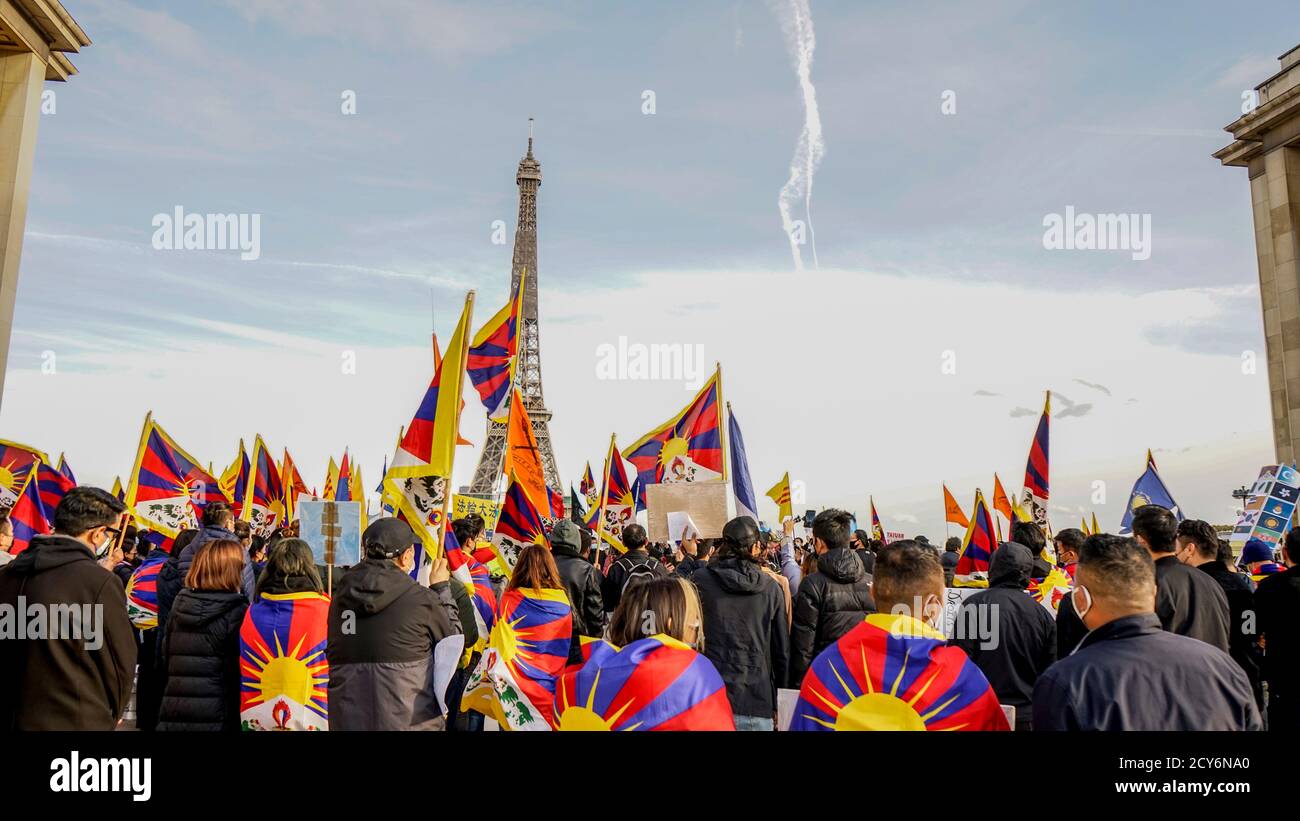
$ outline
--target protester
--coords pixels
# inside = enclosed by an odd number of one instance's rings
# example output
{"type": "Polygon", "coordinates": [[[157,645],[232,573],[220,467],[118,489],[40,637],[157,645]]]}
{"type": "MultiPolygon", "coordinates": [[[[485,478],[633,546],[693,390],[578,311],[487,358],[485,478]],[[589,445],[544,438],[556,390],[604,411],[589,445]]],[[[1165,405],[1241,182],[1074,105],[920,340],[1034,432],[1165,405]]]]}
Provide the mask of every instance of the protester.
{"type": "Polygon", "coordinates": [[[283,536],[275,537],[263,544],[252,542],[248,548],[248,561],[251,566],[256,588],[256,582],[260,577],[266,566],[270,550],[272,546],[283,540],[283,536]]]}
{"type": "Polygon", "coordinates": [[[615,610],[626,587],[634,583],[668,575],[668,572],[659,561],[650,556],[646,548],[648,540],[645,528],[639,524],[633,523],[622,528],[621,539],[626,551],[613,562],[605,576],[602,588],[602,600],[605,611],[611,613],[615,610]]]}
{"type": "MultiPolygon", "coordinates": [[[[162,640],[159,624],[158,577],[170,558],[165,542],[153,545],[127,586],[128,613],[134,626],[139,632],[139,647],[136,689],[136,726],[139,731],[152,733],[156,728],[166,677],[161,648],[162,640]]],[[[171,545],[172,552],[179,552],[189,545],[198,533],[197,529],[185,529],[176,535],[171,545]]]]}
{"type": "MultiPolygon", "coordinates": [[[[1226,653],[1206,642],[1161,629],[1161,619],[1156,615],[1157,577],[1151,554],[1134,539],[1104,535],[1088,537],[1082,549],[1072,596],[1075,609],[1090,631],[1077,650],[1048,669],[1038,680],[1033,693],[1033,725],[1035,730],[1257,730],[1263,727],[1246,675],[1226,653]]],[[[1148,534],[1162,524],[1149,519],[1141,525],[1148,534]]]]}
{"type": "Polygon", "coordinates": [[[1259,709],[1264,709],[1255,623],[1254,592],[1248,579],[1218,560],[1219,546],[1217,533],[1206,521],[1188,519],[1178,524],[1175,554],[1180,561],[1207,574],[1221,587],[1229,606],[1229,654],[1242,668],[1249,680],[1259,709]]]}
{"type": "Polygon", "coordinates": [[[691,577],[700,594],[705,632],[710,638],[703,651],[723,678],[738,730],[773,730],[776,711],[776,690],[788,680],[789,636],[783,595],[780,586],[760,568],[762,548],[757,524],[751,517],[738,517],[726,523],[716,557],[691,577]]]}
{"type": "Polygon", "coordinates": [[[70,618],[58,620],[68,629],[50,630],[43,639],[33,640],[26,636],[0,640],[0,730],[112,730],[129,702],[136,657],[136,639],[127,615],[125,592],[117,577],[96,562],[96,553],[115,540],[124,505],[106,490],[82,485],[67,492],[53,513],[53,535],[35,535],[26,549],[0,570],[0,607],[15,613],[19,605],[52,615],[61,607],[70,618]]]}
{"type": "Polygon", "coordinates": [[[17,557],[10,553],[14,543],[13,524],[7,513],[0,515],[0,567],[4,566],[17,557]]]}
{"type": "MultiPolygon", "coordinates": [[[[184,584],[194,557],[207,542],[223,540],[240,542],[234,531],[235,519],[233,509],[227,502],[213,501],[205,505],[202,512],[202,526],[191,542],[183,548],[174,547],[172,555],[159,571],[157,582],[158,615],[160,627],[158,641],[162,641],[172,605],[184,584]]],[[[252,567],[240,541],[244,563],[241,573],[240,589],[249,603],[253,599],[255,584],[252,567]]],[[[166,663],[160,653],[160,662],[166,663]]]]}
{"type": "Polygon", "coordinates": [[[140,564],[138,553],[138,546],[132,534],[123,543],[122,559],[113,569],[114,573],[125,587],[129,581],[133,572],[140,564]]]}
{"type": "Polygon", "coordinates": [[[325,730],[329,729],[328,700],[329,663],[326,657],[329,604],[308,543],[298,538],[282,538],[275,542],[256,587],[257,600],[248,609],[239,632],[242,681],[240,703],[241,726],[248,730],[325,730]],[[291,664],[296,676],[292,678],[281,671],[291,664]]]}
{"type": "MultiPolygon", "coordinates": [[[[793,590],[791,573],[795,574],[794,583],[797,587],[799,570],[792,557],[792,547],[783,547],[780,536],[773,531],[760,532],[760,540],[766,544],[759,563],[760,569],[777,583],[781,590],[784,603],[788,630],[793,622],[793,590]]],[[[789,521],[788,528],[793,529],[793,522],[789,521]]],[[[787,539],[786,546],[791,543],[787,539]]]]}
{"type": "Polygon", "coordinates": [[[848,547],[857,555],[869,579],[873,572],[875,557],[872,547],[872,541],[866,531],[858,529],[854,532],[848,547]]]}
{"type": "Polygon", "coordinates": [[[472,549],[481,523],[462,516],[451,523],[456,546],[448,546],[448,563],[451,576],[449,584],[457,609],[459,623],[465,640],[461,658],[446,691],[446,730],[451,731],[482,731],[484,717],[478,713],[461,711],[460,706],[466,679],[477,663],[486,644],[496,606],[496,591],[491,587],[490,571],[473,556],[472,549]]]}
{"type": "Polygon", "coordinates": [[[1292,529],[1285,537],[1282,550],[1286,571],[1270,575],[1258,583],[1254,596],[1259,628],[1264,648],[1262,675],[1268,686],[1268,721],[1270,730],[1293,731],[1300,730],[1300,617],[1300,555],[1300,529],[1292,529]]]}
{"type": "Polygon", "coordinates": [[[254,535],[251,523],[238,518],[231,528],[236,537],[246,551],[251,551],[254,544],[254,535]]]}
{"type": "Polygon", "coordinates": [[[1033,556],[1027,546],[1005,541],[994,551],[989,568],[989,588],[975,593],[966,599],[957,614],[952,644],[962,649],[986,676],[1001,704],[1015,707],[1015,730],[1031,730],[1033,687],[1039,677],[1056,659],[1056,624],[1045,608],[1026,593],[1033,566],[1033,556]]]}
{"type": "Polygon", "coordinates": [[[710,660],[698,652],[704,641],[701,606],[694,585],[676,576],[651,580],[628,589],[612,617],[608,642],[598,642],[581,668],[571,668],[559,681],[555,698],[556,730],[635,730],[639,731],[734,730],[734,719],[723,680],[710,660]]]}
{"type": "Polygon", "coordinates": [[[1199,639],[1212,645],[1227,653],[1229,649],[1229,608],[1227,599],[1219,584],[1209,576],[1180,562],[1176,556],[1177,520],[1167,508],[1148,503],[1138,508],[1133,514],[1131,526],[1134,539],[1149,551],[1154,562],[1157,589],[1156,612],[1165,630],[1199,639]]]}
{"type": "Polygon", "coordinates": [[[1077,566],[1079,552],[1087,536],[1082,530],[1075,528],[1067,528],[1055,534],[1054,539],[1054,544],[1056,552],[1057,566],[1064,570],[1071,580],[1073,580],[1077,566]]]}
{"type": "Polygon", "coordinates": [[[1045,556],[1046,538],[1042,527],[1034,522],[1028,522],[1013,518],[1010,528],[1008,541],[1023,545],[1028,548],[1033,555],[1034,561],[1031,571],[1031,579],[1044,579],[1051,571],[1052,565],[1045,556]]]}
{"type": "Polygon", "coordinates": [[[685,539],[681,542],[683,557],[673,572],[680,577],[689,579],[696,572],[707,564],[714,549],[715,539],[703,539],[693,536],[685,539]]]}
{"type": "Polygon", "coordinates": [[[602,578],[599,570],[581,555],[582,542],[578,525],[566,518],[556,522],[548,536],[555,564],[572,608],[572,636],[569,657],[570,663],[580,663],[582,659],[581,646],[581,636],[601,637],[605,624],[605,616],[601,588],[602,578]]]}
{"type": "Polygon", "coordinates": [[[958,648],[949,646],[938,629],[943,615],[944,579],[939,557],[931,548],[909,539],[890,544],[878,554],[871,590],[879,612],[871,614],[816,657],[803,680],[790,725],[791,730],[1009,730],[1007,721],[994,693],[981,671],[958,648]]]}
{"type": "Polygon", "coordinates": [[[945,581],[946,586],[952,586],[956,567],[959,562],[962,544],[962,539],[958,537],[948,537],[945,543],[945,549],[940,558],[941,565],[944,571],[945,581]]]}
{"type": "Polygon", "coordinates": [[[210,540],[194,555],[185,578],[185,586],[176,597],[164,633],[162,649],[166,672],[158,724],[158,731],[238,731],[240,727],[239,695],[240,691],[239,631],[249,603],[240,587],[246,556],[241,544],[233,539],[210,540]]]}
{"type": "Polygon", "coordinates": [[[1258,584],[1267,577],[1284,571],[1284,567],[1275,561],[1275,551],[1272,546],[1258,538],[1251,538],[1244,544],[1241,555],[1241,564],[1246,567],[1251,579],[1258,584]]]}
{"type": "Polygon", "coordinates": [[[329,725],[330,730],[444,730],[445,718],[432,687],[435,646],[445,638],[459,634],[459,614],[449,587],[449,572],[445,555],[431,566],[429,588],[419,585],[409,574],[415,565],[415,536],[409,525],[399,518],[380,518],[369,524],[361,537],[365,559],[347,571],[337,583],[330,606],[327,651],[330,673],[328,685],[329,725]]]}
{"type": "Polygon", "coordinates": [[[850,539],[860,539],[861,530],[851,536],[848,529],[852,519],[849,513],[834,508],[818,512],[813,524],[813,542],[817,557],[817,572],[801,582],[795,605],[791,640],[790,687],[798,689],[813,658],[876,610],[870,591],[870,581],[859,557],[861,552],[850,548],[850,539]]]}

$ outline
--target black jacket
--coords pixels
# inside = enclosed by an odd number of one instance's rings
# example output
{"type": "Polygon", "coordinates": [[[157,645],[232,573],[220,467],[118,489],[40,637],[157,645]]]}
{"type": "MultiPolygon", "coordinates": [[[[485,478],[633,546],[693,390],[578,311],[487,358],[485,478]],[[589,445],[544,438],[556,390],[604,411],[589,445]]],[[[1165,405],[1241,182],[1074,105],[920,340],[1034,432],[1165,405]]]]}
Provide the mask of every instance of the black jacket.
{"type": "Polygon", "coordinates": [[[1165,630],[1199,639],[1227,653],[1229,649],[1229,609],[1227,599],[1220,585],[1198,569],[1184,564],[1171,554],[1155,561],[1157,591],[1155,612],[1165,630]]]}
{"type": "Polygon", "coordinates": [[[1038,680],[1033,692],[1033,725],[1035,730],[1085,730],[1108,731],[1145,730],[1261,730],[1262,722],[1245,673],[1229,656],[1208,643],[1162,630],[1158,616],[1152,613],[1122,617],[1090,632],[1075,653],[1051,666],[1038,680]]]}
{"type": "Polygon", "coordinates": [[[1259,629],[1265,640],[1262,677],[1269,683],[1270,693],[1277,693],[1293,699],[1300,698],[1300,565],[1267,577],[1258,584],[1254,597],[1259,629]]]}
{"type": "Polygon", "coordinates": [[[351,568],[336,585],[330,608],[327,653],[330,669],[328,692],[331,730],[387,730],[440,729],[443,717],[432,687],[434,667],[433,649],[441,639],[460,633],[459,612],[447,581],[425,589],[389,560],[372,557],[351,568]]]}
{"type": "Polygon", "coordinates": [[[867,614],[877,612],[869,589],[870,583],[858,553],[847,548],[833,548],[817,558],[818,572],[804,578],[799,587],[793,610],[789,687],[798,689],[808,668],[817,655],[862,621],[867,614]]]}
{"type": "Polygon", "coordinates": [[[853,551],[857,556],[862,564],[864,570],[870,577],[874,572],[875,555],[867,547],[862,549],[853,551]]]}
{"type": "MultiPolygon", "coordinates": [[[[159,663],[166,663],[161,650],[161,643],[165,636],[165,628],[173,602],[185,585],[185,578],[199,548],[211,541],[224,540],[239,541],[238,537],[231,531],[216,526],[204,526],[183,550],[171,556],[159,570],[156,583],[156,594],[158,605],[158,626],[157,635],[159,663]]],[[[243,567],[241,573],[241,589],[248,603],[253,602],[256,579],[245,550],[243,567]]]]}
{"type": "Polygon", "coordinates": [[[621,598],[624,587],[630,575],[634,573],[650,573],[656,577],[668,576],[668,572],[660,562],[642,549],[628,551],[616,559],[610,567],[602,585],[602,600],[605,611],[611,613],[616,610],[621,598]]]}
{"type": "Polygon", "coordinates": [[[693,574],[707,565],[707,562],[701,560],[695,557],[684,555],[682,559],[674,569],[674,574],[689,579],[693,574]]]}
{"type": "Polygon", "coordinates": [[[571,663],[581,662],[580,636],[601,637],[605,624],[605,613],[602,596],[602,576],[599,570],[568,545],[553,543],[552,548],[553,556],[571,605],[572,619],[572,635],[569,659],[571,663]]]}
{"type": "Polygon", "coordinates": [[[1000,703],[1016,707],[1016,730],[1030,730],[1032,694],[1036,681],[1056,659],[1056,623],[1044,607],[1025,592],[1033,566],[1033,556],[1028,548],[1018,543],[1005,542],[995,551],[990,564],[988,589],[968,596],[958,614],[952,644],[962,649],[982,671],[997,695],[1000,703]]]}
{"type": "Polygon", "coordinates": [[[97,637],[84,632],[54,639],[0,638],[0,730],[113,730],[129,699],[137,652],[135,634],[127,615],[125,592],[116,575],[98,565],[88,546],[67,536],[34,536],[28,548],[0,570],[0,605],[15,613],[20,595],[28,606],[79,605],[83,614],[89,606],[93,625],[97,606],[102,615],[97,637]]]}
{"type": "Polygon", "coordinates": [[[1075,612],[1071,595],[1067,593],[1059,603],[1055,622],[1056,630],[1056,642],[1057,658],[1062,659],[1070,655],[1088,633],[1087,628],[1075,612]]]}
{"type": "Polygon", "coordinates": [[[159,716],[158,731],[238,731],[240,727],[239,691],[240,687],[239,656],[239,633],[248,605],[242,592],[196,591],[186,588],[176,597],[165,632],[162,648],[165,655],[166,677],[159,716]]]}
{"type": "Polygon", "coordinates": [[[755,563],[732,557],[714,560],[690,577],[698,589],[701,601],[705,639],[704,653],[721,675],[735,716],[774,717],[776,710],[776,690],[788,680],[789,652],[789,635],[784,593],[779,585],[755,563]]]}
{"type": "Polygon", "coordinates": [[[1260,656],[1257,647],[1258,624],[1251,625],[1255,611],[1254,594],[1250,581],[1244,576],[1236,572],[1220,561],[1213,561],[1201,565],[1197,568],[1207,574],[1219,584],[1229,605],[1229,655],[1240,665],[1250,681],[1258,706],[1263,710],[1263,695],[1260,672],[1260,656]]]}

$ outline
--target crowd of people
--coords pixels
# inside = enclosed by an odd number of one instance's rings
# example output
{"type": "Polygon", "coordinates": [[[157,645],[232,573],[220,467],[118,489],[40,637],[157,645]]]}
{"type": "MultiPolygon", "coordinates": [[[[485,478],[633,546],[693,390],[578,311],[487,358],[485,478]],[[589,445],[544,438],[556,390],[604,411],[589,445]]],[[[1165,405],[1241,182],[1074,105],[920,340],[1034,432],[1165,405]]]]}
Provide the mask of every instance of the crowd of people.
{"type": "Polygon", "coordinates": [[[846,511],[822,510],[803,539],[790,519],[771,532],[747,516],[731,519],[716,538],[653,543],[639,523],[622,528],[620,550],[602,549],[584,526],[567,519],[552,523],[546,543],[526,546],[508,577],[480,546],[485,523],[475,514],[450,523],[456,546],[428,559],[410,526],[400,518],[377,518],[362,533],[363,560],[326,583],[309,545],[287,527],[262,540],[222,501],[205,505],[199,526],[164,542],[132,532],[121,501],[101,489],[81,486],[67,492],[53,515],[53,532],[11,556],[12,525],[0,526],[0,728],[114,730],[131,704],[140,731],[331,730],[484,730],[486,716],[503,721],[504,711],[482,705],[523,694],[529,707],[523,723],[545,729],[774,730],[784,715],[789,729],[1152,730],[1282,730],[1300,728],[1300,528],[1287,535],[1277,557],[1265,543],[1250,542],[1238,560],[1210,525],[1149,504],[1134,511],[1131,537],[1066,529],[1050,536],[1037,524],[1017,521],[989,560],[987,588],[966,596],[954,613],[945,600],[962,543],[933,546],[922,537],[884,543],[857,529],[846,511]],[[1036,583],[1055,571],[1073,582],[1053,611],[1033,595],[1036,583]],[[439,646],[456,641],[450,676],[439,646]],[[527,642],[516,633],[529,618],[538,626],[527,642]],[[605,692],[611,681],[627,682],[620,696],[605,692]],[[271,691],[293,695],[274,704],[262,696],[271,691]]]}

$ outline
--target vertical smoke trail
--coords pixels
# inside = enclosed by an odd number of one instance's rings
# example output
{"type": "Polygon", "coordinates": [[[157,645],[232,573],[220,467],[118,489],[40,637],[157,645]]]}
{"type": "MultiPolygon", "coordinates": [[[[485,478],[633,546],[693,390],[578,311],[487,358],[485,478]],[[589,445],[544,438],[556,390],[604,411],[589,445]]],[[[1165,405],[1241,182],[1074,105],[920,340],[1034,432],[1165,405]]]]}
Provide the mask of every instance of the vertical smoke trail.
{"type": "Polygon", "coordinates": [[[808,241],[811,247],[814,267],[819,268],[811,210],[813,178],[825,152],[822,128],[811,71],[815,47],[815,39],[809,0],[769,0],[769,5],[779,18],[800,86],[804,107],[804,124],[790,165],[790,176],[779,194],[778,203],[783,227],[790,242],[796,271],[803,271],[802,255],[791,214],[791,204],[803,198],[808,241]]]}

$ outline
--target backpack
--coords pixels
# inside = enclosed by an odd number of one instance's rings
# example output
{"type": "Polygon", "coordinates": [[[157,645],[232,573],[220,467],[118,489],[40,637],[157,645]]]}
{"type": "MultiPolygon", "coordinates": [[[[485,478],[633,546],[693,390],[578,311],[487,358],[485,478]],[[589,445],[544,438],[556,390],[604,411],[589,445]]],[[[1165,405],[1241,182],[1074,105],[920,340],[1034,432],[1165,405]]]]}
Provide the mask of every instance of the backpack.
{"type": "Polygon", "coordinates": [[[624,593],[634,582],[638,584],[645,581],[653,580],[656,576],[655,570],[659,564],[656,559],[648,557],[644,560],[631,560],[626,563],[620,562],[627,569],[627,575],[620,592],[624,593]]]}

